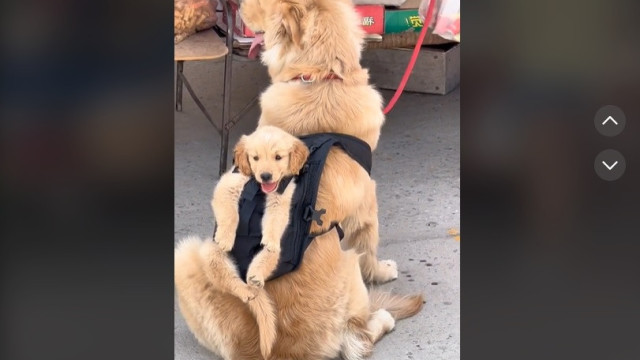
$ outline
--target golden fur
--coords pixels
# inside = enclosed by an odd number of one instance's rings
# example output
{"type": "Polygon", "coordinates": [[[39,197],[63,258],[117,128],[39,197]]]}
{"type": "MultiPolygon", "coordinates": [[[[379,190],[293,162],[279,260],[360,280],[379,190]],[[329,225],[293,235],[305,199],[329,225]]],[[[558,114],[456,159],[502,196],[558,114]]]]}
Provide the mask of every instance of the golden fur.
{"type": "Polygon", "coordinates": [[[395,320],[414,315],[422,308],[423,300],[421,295],[403,297],[386,293],[368,293],[360,274],[358,255],[352,250],[342,251],[336,231],[331,231],[316,238],[305,252],[304,260],[296,271],[267,282],[263,288],[250,287],[239,279],[225,253],[213,241],[192,237],[181,240],[175,251],[175,282],[179,307],[190,329],[201,344],[213,352],[229,360],[271,359],[294,360],[332,359],[340,355],[345,359],[362,359],[371,353],[374,343],[395,326],[395,320]],[[248,296],[241,300],[235,295],[242,286],[248,296]],[[254,298],[250,295],[252,290],[257,292],[254,298]],[[273,338],[262,338],[263,333],[273,338]]]}
{"type": "MultiPolygon", "coordinates": [[[[374,151],[377,145],[384,119],[381,96],[368,82],[368,73],[359,63],[363,39],[358,16],[349,0],[244,0],[240,10],[244,21],[254,31],[263,32],[264,46],[262,61],[267,65],[273,83],[261,94],[261,115],[258,126],[273,125],[297,136],[323,132],[334,132],[352,135],[366,141],[374,151]],[[313,80],[311,84],[292,79],[301,74],[307,75],[313,80]],[[324,80],[331,73],[338,75],[343,80],[324,80]]],[[[397,278],[397,264],[392,260],[377,261],[377,248],[379,239],[376,190],[375,183],[363,168],[341,150],[333,149],[329,154],[321,180],[317,204],[328,211],[323,217],[325,228],[334,221],[342,224],[346,236],[344,244],[362,254],[361,267],[365,281],[384,282],[397,278]]],[[[311,232],[320,232],[324,230],[314,223],[311,232]]]]}
{"type": "Polygon", "coordinates": [[[280,181],[285,177],[297,175],[307,159],[310,152],[301,140],[278,128],[271,126],[265,126],[259,128],[251,134],[242,136],[234,150],[234,161],[241,174],[230,172],[224,174],[215,189],[212,201],[212,208],[218,225],[214,240],[223,251],[230,251],[233,247],[239,219],[238,206],[240,195],[249,177],[253,175],[258,183],[264,182],[260,175],[269,174],[274,189],[266,195],[265,211],[262,222],[263,236],[261,242],[265,248],[258,253],[248,269],[246,282],[253,286],[262,287],[266,278],[268,278],[276,268],[280,254],[282,236],[288,224],[292,197],[296,186],[295,182],[290,182],[281,195],[276,191],[280,181]]]}
{"type": "MultiPolygon", "coordinates": [[[[308,246],[299,269],[267,283],[262,288],[248,286],[233,275],[233,265],[215,242],[192,237],[179,242],[175,252],[175,281],[179,306],[190,329],[205,347],[227,359],[313,360],[334,358],[340,355],[345,359],[361,359],[371,353],[374,343],[395,326],[395,320],[414,315],[422,308],[422,295],[401,296],[373,291],[369,293],[364,281],[387,281],[398,277],[394,261],[377,261],[378,227],[375,183],[361,166],[340,150],[331,150],[321,180],[317,206],[328,211],[323,217],[325,227],[333,221],[339,221],[347,234],[343,242],[350,250],[343,250],[336,231],[330,231],[319,236],[308,246]]],[[[359,64],[362,36],[357,17],[349,0],[243,0],[241,15],[254,31],[264,31],[266,50],[261,57],[269,69],[273,83],[261,96],[262,113],[258,127],[274,125],[296,136],[321,132],[338,132],[360,137],[375,150],[384,120],[381,96],[368,83],[368,74],[359,64]],[[314,79],[310,85],[293,79],[302,73],[314,79]],[[323,80],[330,73],[338,75],[342,80],[323,80]]],[[[237,174],[228,186],[248,175],[237,174]]],[[[311,230],[316,233],[325,230],[314,224],[311,230]]]]}
{"type": "Polygon", "coordinates": [[[212,267],[217,269],[216,287],[239,298],[246,303],[251,300],[249,307],[256,318],[258,324],[261,354],[266,358],[271,350],[276,334],[273,305],[265,292],[260,290],[264,285],[265,281],[275,270],[279,260],[282,236],[288,224],[292,198],[296,185],[291,181],[281,195],[276,191],[280,181],[285,177],[297,175],[307,159],[309,151],[302,141],[278,128],[270,126],[265,126],[258,129],[251,134],[242,136],[234,150],[234,161],[240,172],[236,173],[229,171],[223,175],[214,190],[212,206],[217,225],[214,240],[220,250],[209,250],[209,255],[214,257],[208,261],[212,267]],[[241,281],[234,266],[222,253],[230,251],[234,247],[236,230],[239,221],[238,206],[240,196],[244,187],[250,176],[254,176],[257,182],[263,184],[262,174],[269,174],[271,183],[275,184],[272,189],[266,196],[265,212],[262,221],[263,236],[261,242],[265,246],[250,263],[247,273],[246,284],[241,281]]]}

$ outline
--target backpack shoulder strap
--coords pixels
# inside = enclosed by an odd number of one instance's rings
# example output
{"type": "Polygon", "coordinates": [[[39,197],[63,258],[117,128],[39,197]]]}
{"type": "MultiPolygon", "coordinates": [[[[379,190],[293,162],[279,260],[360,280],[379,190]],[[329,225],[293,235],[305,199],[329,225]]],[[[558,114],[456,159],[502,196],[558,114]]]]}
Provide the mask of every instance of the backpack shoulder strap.
{"type": "Polygon", "coordinates": [[[340,146],[348,155],[356,161],[370,174],[372,167],[372,152],[371,148],[367,143],[360,139],[351,135],[336,133],[320,133],[299,137],[306,144],[312,154],[316,149],[320,149],[324,145],[328,145],[328,148],[322,150],[321,154],[324,154],[325,159],[328,152],[331,146],[336,145],[340,146]]]}
{"type": "Polygon", "coordinates": [[[315,210],[320,179],[328,153],[334,142],[332,137],[327,134],[321,133],[305,136],[300,138],[309,149],[310,154],[301,172],[300,181],[297,185],[301,187],[299,194],[301,198],[302,204],[306,204],[305,208],[301,209],[303,218],[310,225],[314,219],[321,227],[322,224],[321,215],[325,213],[326,209],[315,210]]]}
{"type": "Polygon", "coordinates": [[[335,138],[335,144],[340,146],[348,155],[356,161],[370,174],[372,167],[372,154],[371,147],[367,143],[360,139],[350,135],[342,134],[332,134],[335,138]]]}
{"type": "Polygon", "coordinates": [[[253,214],[257,207],[264,206],[264,196],[260,196],[261,194],[260,186],[252,176],[245,185],[241,194],[239,208],[239,221],[237,229],[237,235],[249,235],[250,231],[250,221],[253,214]]]}

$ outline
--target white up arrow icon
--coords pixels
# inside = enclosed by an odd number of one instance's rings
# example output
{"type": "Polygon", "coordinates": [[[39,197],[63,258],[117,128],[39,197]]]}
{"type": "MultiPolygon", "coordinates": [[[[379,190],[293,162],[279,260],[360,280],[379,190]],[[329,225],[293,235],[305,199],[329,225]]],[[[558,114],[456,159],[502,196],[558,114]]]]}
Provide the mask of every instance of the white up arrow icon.
{"type": "Polygon", "coordinates": [[[609,121],[611,121],[616,125],[618,125],[618,121],[617,123],[614,118],[612,116],[608,116],[604,122],[601,124],[604,125],[609,121]]]}

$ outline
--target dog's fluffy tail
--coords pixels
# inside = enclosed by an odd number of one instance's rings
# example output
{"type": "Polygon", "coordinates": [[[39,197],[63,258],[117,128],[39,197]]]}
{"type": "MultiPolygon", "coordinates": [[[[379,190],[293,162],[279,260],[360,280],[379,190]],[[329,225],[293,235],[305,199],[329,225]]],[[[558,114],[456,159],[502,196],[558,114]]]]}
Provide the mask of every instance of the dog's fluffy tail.
{"type": "Polygon", "coordinates": [[[267,292],[262,287],[258,292],[256,297],[248,302],[247,304],[250,310],[256,318],[259,333],[260,345],[260,350],[264,359],[268,359],[275,341],[277,333],[277,323],[275,309],[273,304],[267,292]]]}
{"type": "Polygon", "coordinates": [[[421,294],[411,295],[398,295],[388,292],[384,292],[377,290],[372,290],[369,292],[370,306],[371,311],[373,312],[379,309],[385,309],[392,315],[395,320],[398,320],[410,317],[416,314],[422,309],[424,302],[423,296],[421,294]]]}

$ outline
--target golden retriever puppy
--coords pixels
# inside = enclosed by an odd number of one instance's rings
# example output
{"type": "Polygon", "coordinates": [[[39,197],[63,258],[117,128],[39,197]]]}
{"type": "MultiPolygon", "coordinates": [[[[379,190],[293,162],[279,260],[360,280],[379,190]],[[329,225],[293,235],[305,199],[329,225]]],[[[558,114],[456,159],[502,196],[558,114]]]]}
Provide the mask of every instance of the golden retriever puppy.
{"type": "Polygon", "coordinates": [[[234,162],[242,176],[232,172],[226,173],[215,188],[212,203],[213,212],[218,224],[214,240],[223,251],[230,251],[233,247],[239,219],[238,208],[239,199],[248,177],[253,176],[260,185],[261,189],[266,195],[265,211],[262,221],[262,238],[261,243],[264,247],[252,261],[248,269],[246,282],[253,286],[262,287],[266,278],[268,278],[276,268],[280,254],[282,236],[289,222],[292,197],[297,184],[290,180],[284,189],[279,189],[281,180],[297,175],[306,161],[310,151],[301,140],[276,127],[266,126],[259,128],[251,134],[242,136],[234,149],[234,162]]]}
{"type": "MultiPolygon", "coordinates": [[[[381,95],[368,83],[368,72],[359,64],[364,35],[359,25],[359,18],[350,0],[243,0],[240,10],[242,18],[251,29],[259,34],[256,41],[264,41],[262,60],[267,66],[273,83],[260,95],[261,115],[258,126],[273,125],[297,136],[323,132],[332,132],[352,135],[368,143],[373,151],[376,147],[384,120],[381,95]]],[[[311,232],[323,232],[333,222],[340,223],[345,232],[344,248],[352,248],[362,255],[360,259],[362,274],[366,281],[385,282],[397,278],[397,265],[393,260],[377,260],[377,249],[379,237],[376,190],[375,183],[364,169],[340,149],[331,149],[320,182],[317,206],[327,210],[323,227],[313,223],[311,232]]]]}

